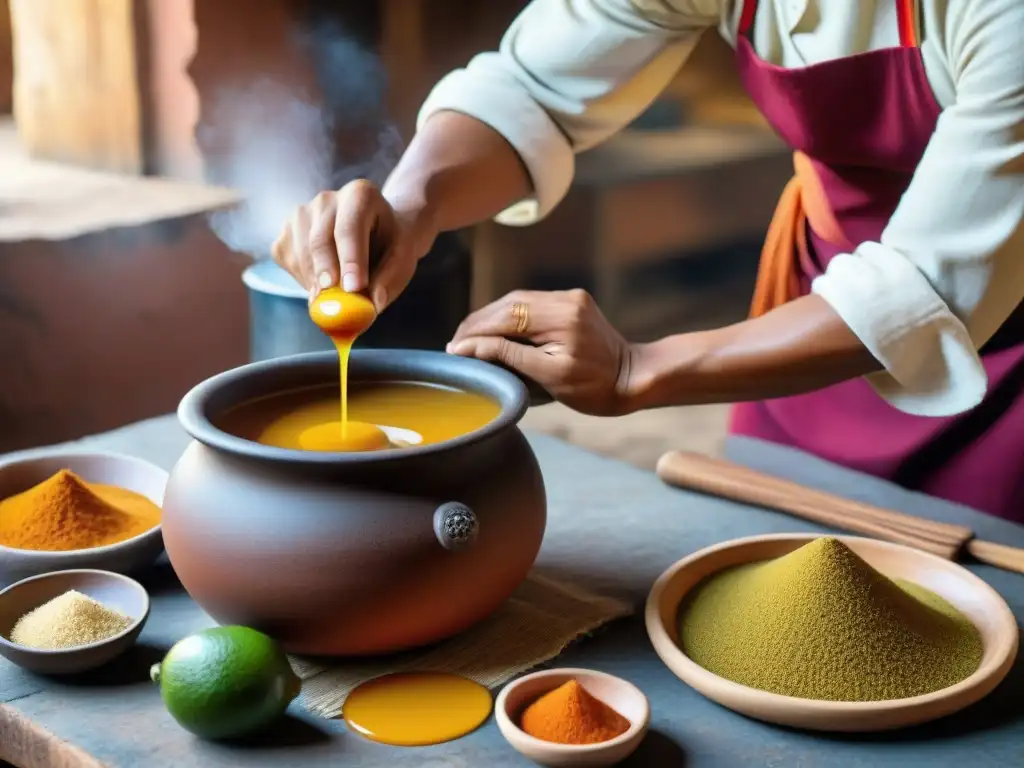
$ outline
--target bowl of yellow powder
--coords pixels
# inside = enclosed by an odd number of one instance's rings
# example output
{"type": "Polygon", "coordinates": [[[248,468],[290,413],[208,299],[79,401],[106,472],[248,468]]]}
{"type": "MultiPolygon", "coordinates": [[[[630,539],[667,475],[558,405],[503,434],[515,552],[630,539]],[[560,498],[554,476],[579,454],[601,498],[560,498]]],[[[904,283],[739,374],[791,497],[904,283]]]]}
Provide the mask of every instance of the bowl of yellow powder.
{"type": "Polygon", "coordinates": [[[97,570],[67,570],[33,577],[17,582],[0,592],[0,654],[15,664],[37,673],[50,675],[79,673],[107,664],[131,647],[137,639],[149,615],[150,601],[146,590],[135,581],[123,575],[97,570]]]}
{"type": "Polygon", "coordinates": [[[163,469],[135,457],[106,453],[40,453],[0,462],[0,586],[34,575],[67,569],[97,569],[128,574],[153,563],[163,550],[161,527],[161,508],[168,475],[163,469]]]}
{"type": "Polygon", "coordinates": [[[902,545],[858,537],[781,534],[738,539],[706,548],[674,564],[657,580],[648,598],[645,616],[648,633],[660,658],[678,677],[711,700],[750,717],[798,728],[832,731],[876,731],[914,725],[951,714],[981,700],[1001,682],[1013,664],[1018,648],[1017,621],[1007,604],[989,585],[960,565],[902,545]]]}

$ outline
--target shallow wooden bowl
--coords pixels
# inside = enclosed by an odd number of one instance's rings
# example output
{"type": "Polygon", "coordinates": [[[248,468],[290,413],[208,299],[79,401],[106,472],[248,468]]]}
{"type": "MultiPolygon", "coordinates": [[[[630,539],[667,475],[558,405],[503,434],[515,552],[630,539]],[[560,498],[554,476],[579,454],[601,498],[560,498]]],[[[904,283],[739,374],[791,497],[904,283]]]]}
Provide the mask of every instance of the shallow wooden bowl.
{"type": "MultiPolygon", "coordinates": [[[[7,498],[30,488],[64,469],[70,470],[88,482],[119,486],[147,497],[158,506],[162,506],[168,473],[155,465],[134,457],[106,452],[57,452],[53,453],[37,453],[0,462],[0,499],[7,498]]],[[[0,587],[31,576],[60,570],[81,569],[98,569],[120,573],[130,573],[153,563],[163,551],[161,525],[125,541],[104,547],[58,552],[26,550],[0,546],[0,587]]]]}
{"type": "Polygon", "coordinates": [[[81,673],[108,663],[130,648],[136,641],[149,615],[150,603],[148,593],[139,583],[123,575],[97,570],[68,570],[33,577],[17,582],[0,592],[0,654],[13,663],[39,674],[56,675],[81,673]],[[25,614],[70,590],[75,590],[131,618],[133,623],[118,635],[92,644],[62,650],[39,650],[13,643],[8,638],[18,620],[25,614]]]}
{"type": "Polygon", "coordinates": [[[495,705],[495,718],[500,731],[509,743],[524,756],[543,766],[610,766],[622,761],[636,750],[642,741],[648,728],[650,717],[649,703],[645,695],[632,683],[609,674],[587,669],[562,668],[537,672],[523,676],[507,684],[497,697],[495,705]],[[557,688],[572,679],[576,679],[590,694],[615,710],[630,722],[630,728],[620,736],[605,742],[589,745],[569,745],[557,744],[534,738],[523,731],[518,724],[523,709],[542,695],[557,688]]]}
{"type": "Polygon", "coordinates": [[[650,592],[645,609],[646,628],[659,657],[679,678],[708,698],[739,713],[771,723],[811,730],[855,732],[881,731],[919,724],[951,714],[981,700],[1003,680],[1012,666],[1018,650],[1018,627],[1012,611],[996,591],[960,565],[906,546],[866,538],[842,536],[836,537],[878,571],[889,577],[909,580],[938,594],[968,617],[980,629],[984,653],[978,671],[958,684],[933,693],[903,699],[873,702],[831,702],[778,695],[738,684],[711,673],[688,658],[678,646],[677,609],[688,593],[704,578],[729,567],[783,556],[817,538],[821,534],[778,534],[737,539],[703,549],[676,563],[661,575],[650,592]]]}

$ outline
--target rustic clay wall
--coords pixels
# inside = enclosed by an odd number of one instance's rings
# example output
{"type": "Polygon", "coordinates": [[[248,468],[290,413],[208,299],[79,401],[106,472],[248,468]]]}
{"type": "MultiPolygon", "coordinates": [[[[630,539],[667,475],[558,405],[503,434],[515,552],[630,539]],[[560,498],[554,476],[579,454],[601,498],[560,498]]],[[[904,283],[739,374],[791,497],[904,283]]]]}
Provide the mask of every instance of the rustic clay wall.
{"type": "Polygon", "coordinates": [[[199,121],[199,99],[197,89],[188,74],[189,65],[195,54],[197,42],[197,31],[195,25],[194,0],[145,0],[137,6],[140,15],[138,27],[139,35],[144,38],[146,53],[141,78],[146,118],[144,122],[145,164],[148,173],[197,182],[203,180],[203,162],[195,141],[195,131],[199,121]]]}
{"type": "Polygon", "coordinates": [[[0,452],[75,438],[174,410],[182,395],[193,385],[211,375],[246,361],[248,352],[247,303],[239,275],[246,261],[230,253],[213,237],[201,218],[192,217],[146,227],[114,230],[61,242],[33,241],[0,244],[0,452]]]}
{"type": "MultiPolygon", "coordinates": [[[[245,116],[264,116],[253,103],[264,101],[266,120],[273,121],[273,110],[290,108],[283,94],[323,109],[334,122],[334,142],[344,150],[336,165],[353,165],[376,152],[381,124],[393,122],[405,140],[412,136],[417,109],[436,81],[480,51],[495,48],[508,24],[526,4],[525,0],[496,0],[470,3],[465,0],[379,0],[367,3],[339,3],[334,0],[250,0],[243,15],[230,3],[197,3],[192,0],[144,0],[147,66],[144,78],[151,168],[160,173],[186,179],[233,182],[227,158],[243,149],[253,126],[239,120],[238,94],[253,93],[245,116]],[[339,42],[379,54],[380,72],[339,42]]],[[[713,32],[708,33],[666,95],[687,101],[690,115],[697,120],[744,122],[758,119],[740,86],[733,62],[733,51],[713,32]]]]}
{"type": "MultiPolygon", "coordinates": [[[[198,181],[221,154],[237,137],[238,130],[225,128],[224,93],[268,81],[314,102],[324,102],[323,88],[355,91],[358,76],[343,58],[316,55],[317,35],[333,22],[332,34],[349,37],[378,52],[387,70],[386,106],[405,139],[411,135],[416,111],[432,85],[448,70],[465,63],[475,53],[495,46],[508,24],[526,3],[522,0],[497,0],[469,3],[462,0],[379,0],[367,3],[340,3],[329,0],[249,0],[242,14],[234,3],[200,3],[193,0],[140,0],[134,5],[136,21],[134,57],[138,60],[138,96],[141,100],[141,126],[147,171],[198,181]]],[[[700,104],[696,112],[703,118],[747,121],[752,113],[735,77],[731,50],[711,32],[669,92],[700,104]]],[[[0,0],[0,113],[9,105],[11,72],[9,0],[0,0]]],[[[135,98],[135,74],[131,74],[132,84],[116,91],[93,88],[111,103],[96,104],[94,119],[109,132],[112,114],[128,113],[127,100],[135,98]]],[[[368,117],[366,98],[334,112],[350,133],[341,137],[356,156],[369,139],[352,134],[352,123],[368,117]]],[[[67,137],[34,134],[55,130],[41,121],[26,133],[60,155],[61,141],[69,146],[62,151],[84,158],[103,148],[70,147],[75,143],[67,137]]],[[[46,47],[51,60],[73,68],[71,53],[57,54],[45,32],[27,23],[42,24],[26,10],[35,6],[22,4],[29,44],[46,47]]],[[[110,56],[114,53],[93,45],[88,54],[110,56]]],[[[125,117],[125,131],[135,123],[125,117]]],[[[130,165],[128,148],[122,164],[130,165]]],[[[108,66],[99,61],[93,69],[108,66]]]]}
{"type": "MultiPolygon", "coordinates": [[[[183,394],[201,380],[248,359],[248,305],[240,274],[249,259],[230,251],[213,233],[202,215],[127,229],[106,230],[67,241],[34,240],[0,245],[0,451],[69,439],[174,410],[183,394]]],[[[160,148],[146,159],[150,169],[160,166],[177,178],[224,180],[220,160],[255,127],[234,121],[219,122],[217,105],[224,92],[257,81],[275,81],[302,93],[314,80],[310,61],[297,56],[295,31],[298,3],[252,0],[242,14],[233,3],[195,3],[190,0],[151,0],[148,15],[142,13],[140,45],[151,53],[145,97],[147,109],[161,120],[147,122],[149,146],[160,148]]]]}
{"type": "MultiPolygon", "coordinates": [[[[334,141],[354,155],[362,151],[366,131],[354,132],[373,105],[353,100],[373,88],[373,84],[352,81],[359,73],[349,72],[353,59],[350,49],[331,44],[343,39],[372,49],[379,39],[376,4],[335,3],[318,0],[249,0],[244,14],[232,3],[197,3],[192,0],[147,0],[144,12],[147,32],[147,73],[144,77],[149,105],[150,162],[153,171],[178,178],[226,183],[234,181],[235,157],[245,154],[251,144],[278,125],[289,126],[291,114],[299,104],[323,111],[324,122],[331,121],[334,141]],[[340,103],[331,104],[332,93],[344,91],[340,103]]],[[[301,143],[306,136],[291,136],[292,142],[301,143]]],[[[386,79],[375,88],[384,93],[386,79]]]]}
{"type": "Polygon", "coordinates": [[[234,215],[217,217],[215,228],[233,249],[264,256],[290,212],[323,189],[337,187],[355,175],[376,175],[381,180],[399,155],[403,141],[391,127],[387,106],[387,73],[374,49],[381,37],[377,4],[338,3],[333,0],[251,0],[242,15],[232,3],[194,3],[190,0],[147,0],[148,66],[144,79],[149,106],[148,165],[154,173],[195,181],[206,181],[237,189],[247,201],[234,215]],[[367,165],[366,160],[376,161],[376,174],[367,165]]]}
{"type": "MultiPolygon", "coordinates": [[[[66,241],[34,240],[0,246],[0,451],[69,439],[174,410],[183,393],[201,380],[248,359],[248,305],[240,274],[249,260],[230,251],[212,232],[204,216],[194,216],[128,229],[107,230],[66,241]]],[[[301,88],[300,67],[288,57],[294,3],[252,0],[243,14],[234,3],[195,3],[191,0],[152,0],[141,15],[140,46],[150,53],[144,97],[147,110],[160,119],[147,121],[147,145],[156,149],[146,163],[179,178],[198,180],[209,174],[197,147],[215,150],[241,137],[247,125],[201,124],[201,109],[206,106],[208,119],[217,117],[212,105],[223,90],[256,78],[273,78],[301,88]],[[198,31],[205,30],[203,46],[198,45],[198,31]],[[190,78],[194,66],[198,89],[190,78]]]]}
{"type": "Polygon", "coordinates": [[[262,80],[301,90],[310,79],[308,72],[298,72],[303,65],[296,60],[293,37],[296,18],[304,0],[250,0],[242,14],[234,3],[198,3],[193,0],[145,0],[140,7],[146,52],[142,78],[146,110],[147,166],[152,173],[198,182],[212,176],[204,153],[223,154],[241,141],[245,128],[259,127],[235,123],[225,126],[225,115],[220,106],[228,95],[262,80]]]}

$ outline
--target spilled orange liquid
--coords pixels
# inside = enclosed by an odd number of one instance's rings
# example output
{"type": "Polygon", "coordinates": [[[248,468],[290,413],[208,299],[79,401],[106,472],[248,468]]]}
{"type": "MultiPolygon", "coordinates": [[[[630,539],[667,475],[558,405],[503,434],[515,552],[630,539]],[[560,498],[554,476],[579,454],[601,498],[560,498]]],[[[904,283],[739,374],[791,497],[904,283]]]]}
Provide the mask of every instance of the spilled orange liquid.
{"type": "Polygon", "coordinates": [[[342,716],[351,729],[374,741],[395,746],[428,746],[459,738],[475,730],[489,717],[492,707],[490,691],[477,683],[460,676],[446,673],[395,673],[371,680],[354,689],[348,696],[344,704],[342,716]]]}
{"type": "Polygon", "coordinates": [[[376,310],[371,300],[361,294],[348,292],[338,288],[329,288],[322,291],[310,305],[309,314],[314,323],[331,338],[338,352],[340,383],[340,422],[330,422],[315,425],[298,436],[302,449],[318,451],[364,451],[379,450],[390,446],[390,440],[377,425],[364,422],[350,422],[348,416],[348,372],[351,349],[356,339],[370,327],[376,318],[376,310]]]}

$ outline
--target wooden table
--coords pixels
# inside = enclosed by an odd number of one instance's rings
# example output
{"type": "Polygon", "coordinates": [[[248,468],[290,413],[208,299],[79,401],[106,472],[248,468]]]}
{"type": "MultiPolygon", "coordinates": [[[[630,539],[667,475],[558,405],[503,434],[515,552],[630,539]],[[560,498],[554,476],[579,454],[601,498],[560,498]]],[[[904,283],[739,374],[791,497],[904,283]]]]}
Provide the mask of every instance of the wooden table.
{"type": "MultiPolygon", "coordinates": [[[[505,743],[492,722],[462,740],[428,749],[396,749],[373,744],[347,731],[341,722],[316,720],[298,709],[252,745],[228,746],[198,741],[172,724],[147,678],[148,667],[177,639],[208,621],[182,592],[166,564],[143,576],[154,597],[152,617],[134,652],[107,670],[81,680],[45,680],[0,662],[0,756],[21,768],[306,768],[391,766],[397,768],[508,768],[530,765],[505,743]]],[[[614,624],[566,652],[556,663],[601,669],[631,679],[648,694],[652,707],[652,733],[627,765],[646,768],[833,767],[859,768],[1021,765],[1024,760],[1024,664],[1019,662],[1005,683],[985,701],[945,721],[896,733],[871,736],[816,735],[781,729],[746,719],[708,702],[669,673],[652,652],[639,615],[614,624]]],[[[532,441],[549,483],[550,523],[538,564],[540,570],[642,603],[653,580],[673,561],[713,542],[756,533],[815,530],[813,526],[787,517],[664,487],[652,474],[589,454],[548,437],[534,436],[532,441]]],[[[970,525],[986,538],[1024,546],[1024,528],[844,471],[799,453],[753,441],[734,440],[727,449],[733,460],[817,487],[913,513],[970,525]]],[[[142,423],[83,441],[78,446],[133,453],[169,467],[187,442],[171,417],[142,423]]],[[[1024,577],[987,567],[970,567],[1005,596],[1018,618],[1024,616],[1024,577]]]]}

